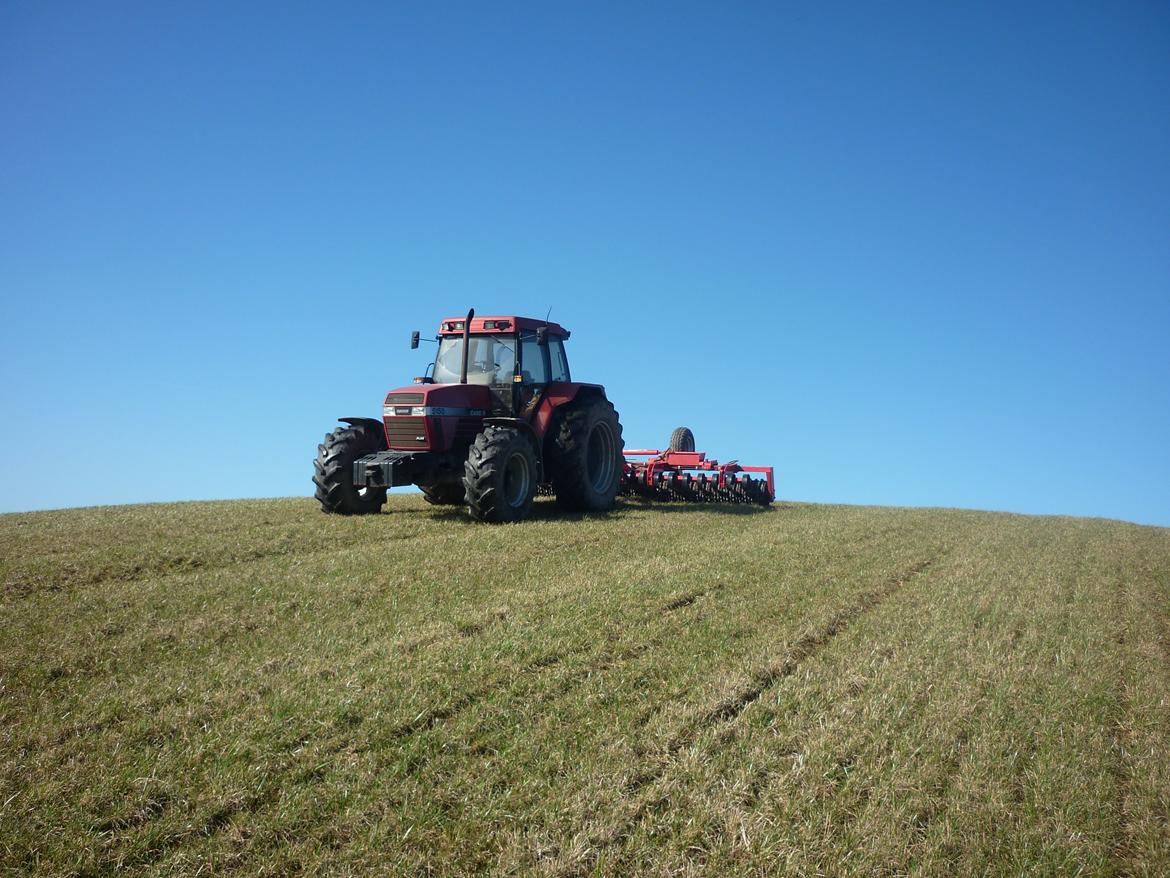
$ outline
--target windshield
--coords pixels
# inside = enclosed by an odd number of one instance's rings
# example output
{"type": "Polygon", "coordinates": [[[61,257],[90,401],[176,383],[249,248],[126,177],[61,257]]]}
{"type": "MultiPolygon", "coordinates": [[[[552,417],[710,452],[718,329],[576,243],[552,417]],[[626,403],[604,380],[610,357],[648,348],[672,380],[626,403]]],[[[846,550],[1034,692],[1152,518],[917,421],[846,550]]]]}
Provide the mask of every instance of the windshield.
{"type": "MultiPolygon", "coordinates": [[[[469,384],[512,384],[515,368],[515,336],[491,334],[489,335],[470,335],[467,378],[469,384]]],[[[463,336],[446,336],[441,339],[432,379],[438,384],[459,383],[463,348],[463,336]]]]}

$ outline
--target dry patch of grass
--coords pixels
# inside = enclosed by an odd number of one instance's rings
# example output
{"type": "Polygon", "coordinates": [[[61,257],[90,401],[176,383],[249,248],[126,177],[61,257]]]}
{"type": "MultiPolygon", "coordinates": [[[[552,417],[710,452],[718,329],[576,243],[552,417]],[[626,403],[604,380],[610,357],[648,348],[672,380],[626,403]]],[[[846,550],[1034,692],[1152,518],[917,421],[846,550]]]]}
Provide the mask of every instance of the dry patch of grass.
{"type": "Polygon", "coordinates": [[[10,873],[280,873],[297,870],[415,874],[1020,874],[1166,874],[1170,865],[1170,531],[1111,522],[958,512],[790,505],[770,509],[624,505],[607,517],[564,517],[542,502],[534,520],[516,526],[483,527],[412,498],[392,498],[389,514],[348,520],[320,515],[308,501],[285,500],[79,510],[0,517],[0,865],[10,873]]]}

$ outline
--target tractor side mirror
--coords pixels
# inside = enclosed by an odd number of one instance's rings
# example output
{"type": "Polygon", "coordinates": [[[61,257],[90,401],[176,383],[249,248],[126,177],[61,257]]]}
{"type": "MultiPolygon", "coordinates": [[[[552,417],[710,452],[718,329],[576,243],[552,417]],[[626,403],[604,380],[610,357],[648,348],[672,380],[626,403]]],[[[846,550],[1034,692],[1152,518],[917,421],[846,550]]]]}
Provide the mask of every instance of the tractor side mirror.
{"type": "Polygon", "coordinates": [[[547,346],[548,342],[548,329],[545,325],[537,328],[536,333],[536,338],[538,346],[547,346]]]}
{"type": "Polygon", "coordinates": [[[417,349],[419,346],[420,336],[420,332],[416,330],[412,332],[411,337],[411,349],[417,349]]]}

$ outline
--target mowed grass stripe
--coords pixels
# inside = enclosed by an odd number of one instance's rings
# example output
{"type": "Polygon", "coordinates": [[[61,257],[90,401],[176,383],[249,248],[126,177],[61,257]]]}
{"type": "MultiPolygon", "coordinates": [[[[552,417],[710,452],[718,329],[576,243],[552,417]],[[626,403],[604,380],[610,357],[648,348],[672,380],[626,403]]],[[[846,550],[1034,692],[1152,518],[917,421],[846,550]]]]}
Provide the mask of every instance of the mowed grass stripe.
{"type": "Polygon", "coordinates": [[[625,505],[612,516],[561,518],[545,503],[532,523],[496,528],[469,526],[457,514],[396,497],[391,515],[349,520],[323,517],[302,500],[247,503],[231,529],[232,503],[167,507],[117,511],[115,528],[95,510],[81,510],[78,551],[106,580],[69,558],[69,512],[50,516],[60,555],[30,562],[28,516],[0,517],[3,557],[69,587],[28,591],[0,606],[3,864],[19,872],[107,871],[122,866],[157,874],[301,869],[406,873],[773,873],[779,866],[837,873],[1098,869],[1157,875],[1166,864],[1167,653],[1163,648],[1170,548],[1165,531],[1109,523],[951,512],[796,506],[765,512],[625,505]],[[168,527],[209,560],[187,568],[169,565],[168,527]],[[214,542],[229,531],[238,563],[212,564],[214,542]],[[155,572],[123,576],[131,557],[155,572]]]}

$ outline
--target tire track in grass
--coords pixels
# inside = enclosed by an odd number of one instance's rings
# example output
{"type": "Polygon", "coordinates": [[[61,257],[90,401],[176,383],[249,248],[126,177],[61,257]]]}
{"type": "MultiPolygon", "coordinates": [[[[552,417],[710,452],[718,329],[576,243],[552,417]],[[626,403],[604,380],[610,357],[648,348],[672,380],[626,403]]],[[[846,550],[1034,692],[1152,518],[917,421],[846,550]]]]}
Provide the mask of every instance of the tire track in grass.
{"type": "MultiPolygon", "coordinates": [[[[275,785],[268,785],[247,793],[233,795],[217,807],[212,808],[203,818],[179,831],[168,834],[146,848],[124,857],[111,854],[99,859],[99,866],[103,870],[156,864],[171,854],[197,839],[215,836],[225,830],[238,815],[256,814],[275,803],[280,796],[280,789],[275,785]]],[[[151,815],[149,820],[158,819],[167,809],[168,801],[165,806],[151,815]]]]}
{"type": "MultiPolygon", "coordinates": [[[[342,534],[337,541],[309,547],[298,551],[293,543],[266,550],[262,545],[225,557],[221,554],[178,556],[165,556],[101,568],[65,570],[54,576],[37,575],[32,582],[18,570],[9,571],[0,591],[5,596],[16,600],[47,592],[71,592],[108,583],[130,584],[198,572],[214,573],[255,564],[278,558],[301,559],[378,547],[388,543],[399,543],[433,535],[426,528],[442,514],[424,510],[396,510],[378,515],[419,517],[411,514],[416,512],[427,519],[415,530],[408,532],[351,532],[342,534]]],[[[561,543],[558,548],[572,548],[599,542],[598,538],[590,537],[561,543]]],[[[286,535],[289,524],[266,526],[264,536],[274,532],[286,535]]],[[[456,535],[461,531],[449,531],[447,535],[456,535]]]]}
{"type": "Polygon", "coordinates": [[[1115,746],[1109,770],[1114,786],[1114,808],[1118,825],[1111,858],[1118,864],[1120,874],[1132,874],[1131,865],[1134,854],[1134,836],[1129,817],[1129,810],[1132,797],[1132,782],[1128,753],[1132,752],[1135,742],[1131,726],[1132,713],[1130,688],[1133,684],[1132,657],[1129,652],[1131,637],[1131,617],[1136,601],[1126,577],[1121,575],[1114,593],[1113,610],[1117,620],[1118,629],[1115,641],[1118,650],[1122,656],[1121,677],[1118,682],[1114,722],[1115,746]]]}
{"type": "Polygon", "coordinates": [[[46,742],[46,749],[50,750],[62,747],[76,739],[96,735],[134,720],[156,714],[164,708],[181,703],[183,699],[178,692],[171,692],[165,696],[150,698],[138,704],[118,704],[109,714],[89,721],[75,724],[61,729],[50,739],[46,742]]]}
{"type": "Polygon", "coordinates": [[[725,587],[725,583],[719,582],[708,588],[692,591],[675,598],[664,605],[663,611],[668,613],[682,609],[693,604],[703,597],[718,591],[725,587]]]}
{"type": "MultiPolygon", "coordinates": [[[[509,677],[490,681],[483,685],[463,693],[445,704],[424,710],[411,720],[396,726],[391,733],[392,738],[402,740],[422,731],[431,729],[457,716],[467,709],[496,694],[514,682],[514,678],[509,677]]],[[[584,679],[593,674],[605,671],[622,661],[627,661],[645,652],[662,641],[664,636],[622,650],[603,652],[585,667],[574,672],[567,680],[584,679]]],[[[524,668],[529,674],[538,676],[568,659],[589,654],[590,646],[582,647],[540,657],[528,663],[524,668]]],[[[524,680],[531,680],[531,676],[524,676],[524,680]]]]}
{"type": "MultiPolygon", "coordinates": [[[[262,546],[242,551],[233,556],[196,552],[187,556],[165,556],[112,564],[94,569],[78,568],[60,570],[47,574],[18,568],[6,571],[0,586],[0,598],[14,602],[43,593],[72,592],[109,583],[129,584],[197,572],[218,572],[280,558],[299,559],[376,547],[388,542],[399,542],[432,535],[428,528],[449,518],[469,523],[458,514],[427,509],[394,509],[379,515],[404,517],[419,525],[417,529],[406,533],[369,532],[348,531],[338,536],[343,540],[295,551],[296,542],[267,550],[262,546]]],[[[546,548],[559,550],[573,549],[601,543],[600,537],[591,536],[561,541],[546,548]]],[[[289,523],[262,526],[262,536],[267,537],[274,533],[286,536],[289,527],[301,519],[290,519],[289,523]]],[[[881,530],[882,533],[898,529],[896,524],[881,530]]],[[[457,535],[464,532],[451,530],[448,535],[457,535]]]]}
{"type": "Polygon", "coordinates": [[[703,730],[734,720],[769,689],[796,671],[800,664],[820,651],[834,638],[858,618],[874,609],[898,592],[910,581],[924,572],[942,556],[937,557],[916,564],[878,589],[864,594],[859,601],[835,613],[824,627],[798,638],[789,649],[782,661],[769,665],[753,674],[751,683],[710,710],[691,731],[676,739],[671,745],[672,753],[690,745],[703,730]]]}
{"type": "MultiPolygon", "coordinates": [[[[1139,683],[1138,657],[1142,644],[1133,631],[1134,621],[1143,618],[1148,621],[1163,677],[1170,681],[1170,627],[1167,623],[1166,608],[1156,578],[1146,562],[1141,568],[1138,581],[1132,581],[1119,569],[1114,604],[1119,623],[1117,643],[1124,657],[1123,676],[1119,683],[1117,702],[1115,757],[1110,769],[1116,788],[1114,800],[1118,823],[1117,837],[1113,846],[1112,859],[1121,875],[1140,874],[1150,867],[1145,861],[1150,845],[1134,822],[1133,810],[1140,807],[1140,782],[1143,770],[1142,759],[1152,754],[1141,751],[1149,746],[1149,731],[1143,742],[1134,703],[1134,692],[1139,683]]],[[[1163,822],[1163,839],[1167,836],[1163,822]]]]}
{"type": "MultiPolygon", "coordinates": [[[[990,678],[982,680],[967,707],[954,717],[950,727],[953,731],[949,736],[950,743],[941,762],[934,765],[932,771],[925,777],[930,789],[928,803],[912,816],[910,823],[911,845],[917,848],[925,846],[931,826],[949,809],[944,798],[952,788],[966,754],[976,721],[983,710],[992,684],[990,678]]],[[[745,776],[744,790],[735,801],[743,808],[756,808],[769,777],[775,770],[773,766],[763,765],[745,776]]],[[[835,788],[845,782],[862,756],[857,749],[846,749],[831,762],[835,788]]],[[[898,739],[913,722],[915,715],[921,711],[926,699],[925,692],[911,703],[911,709],[903,714],[900,722],[889,728],[889,737],[898,739]]],[[[779,751],[780,755],[795,757],[802,753],[803,732],[786,739],[779,751]]],[[[733,729],[729,728],[716,741],[720,747],[734,739],[733,729]]],[[[862,807],[870,801],[870,788],[864,787],[857,792],[862,807]]]]}
{"type": "MultiPolygon", "coordinates": [[[[396,727],[391,737],[402,739],[447,721],[514,682],[513,677],[493,681],[461,695],[444,705],[425,710],[413,719],[396,727]]],[[[619,649],[612,649],[596,655],[593,661],[567,675],[555,689],[555,695],[563,695],[590,676],[610,670],[618,665],[632,660],[667,641],[673,632],[665,631],[648,640],[619,649]]],[[[539,675],[571,658],[588,655],[592,647],[587,645],[579,648],[542,656],[531,661],[523,668],[531,675],[539,675]]],[[[694,604],[701,596],[718,590],[722,583],[698,594],[675,610],[694,604]]],[[[530,685],[519,687],[519,691],[525,691],[535,685],[531,676],[525,676],[530,685]]],[[[643,617],[642,622],[654,621],[656,613],[643,617]]]]}
{"type": "MultiPolygon", "coordinates": [[[[495,694],[512,682],[514,678],[503,678],[464,693],[446,704],[425,710],[409,721],[398,725],[390,735],[395,738],[402,739],[451,719],[468,708],[495,694]]],[[[568,675],[556,689],[556,695],[563,695],[590,676],[607,671],[618,665],[632,660],[667,641],[671,635],[671,631],[665,631],[649,640],[620,649],[601,652],[592,662],[568,675]]],[[[695,604],[703,597],[717,592],[726,587],[725,582],[718,582],[671,601],[660,610],[652,612],[639,619],[641,623],[652,622],[662,613],[672,613],[695,604]]],[[[541,656],[529,662],[522,670],[536,674],[561,664],[567,659],[590,654],[591,644],[579,648],[541,656]]]]}
{"type": "MultiPolygon", "coordinates": [[[[391,734],[392,738],[403,739],[452,719],[465,710],[494,695],[511,682],[511,677],[493,681],[459,696],[446,704],[425,710],[409,721],[398,725],[391,734]]],[[[621,649],[602,652],[590,663],[566,676],[550,695],[557,697],[563,696],[589,677],[633,660],[668,641],[674,634],[671,629],[647,640],[621,649]]],[[[716,593],[726,587],[726,583],[718,582],[709,587],[693,592],[668,602],[661,610],[645,615],[640,622],[652,622],[661,614],[671,614],[691,606],[707,595],[716,593]]],[[[528,663],[523,670],[538,674],[547,669],[561,664],[567,659],[589,654],[590,646],[583,647],[540,657],[528,663]]],[[[525,691],[532,686],[526,686],[519,691],[525,691]]]]}
{"type": "MultiPolygon", "coordinates": [[[[544,700],[551,701],[565,696],[590,678],[635,660],[672,639],[677,633],[672,627],[647,640],[618,649],[611,649],[600,653],[584,666],[571,672],[544,693],[544,700]]],[[[412,720],[397,727],[391,735],[401,741],[417,733],[431,729],[455,717],[483,700],[496,696],[510,679],[488,684],[461,696],[445,705],[423,712],[412,720]]],[[[566,659],[590,653],[588,646],[562,653],[543,656],[530,662],[524,669],[537,674],[563,663],[566,659]]],[[[726,586],[722,581],[686,597],[693,598],[682,603],[674,610],[667,608],[646,615],[641,621],[650,622],[663,613],[670,614],[695,604],[701,597],[718,592],[726,586]]],[[[519,696],[537,690],[539,677],[523,677],[523,684],[512,688],[511,694],[519,696]]],[[[408,761],[406,769],[408,774],[416,774],[430,761],[428,755],[421,755],[408,761]]]]}
{"type": "MultiPolygon", "coordinates": [[[[46,593],[75,593],[95,587],[114,583],[128,585],[196,573],[217,573],[262,563],[269,560],[284,558],[292,560],[300,560],[376,547],[388,541],[386,534],[373,539],[316,546],[299,551],[283,549],[276,551],[253,550],[213,563],[207,558],[167,558],[152,564],[136,564],[124,569],[94,570],[83,576],[66,576],[46,582],[27,582],[18,577],[8,578],[3,585],[3,596],[15,601],[46,593]]],[[[389,541],[399,542],[418,538],[420,533],[393,536],[389,541]]]]}
{"type": "MultiPolygon", "coordinates": [[[[855,551],[851,552],[845,549],[865,548],[890,533],[900,530],[896,525],[866,533],[844,545],[839,556],[847,558],[855,557],[859,553],[855,551]]],[[[706,595],[719,591],[725,587],[726,583],[720,582],[707,589],[683,594],[667,603],[663,608],[663,613],[670,613],[690,605],[706,595]]],[[[642,714],[636,725],[643,727],[661,710],[669,703],[685,696],[685,693],[679,693],[677,697],[670,698],[656,704],[642,714]]],[[[773,618],[770,616],[765,619],[758,619],[757,624],[773,618]]],[[[643,755],[644,751],[636,747],[638,755],[643,755]]]]}
{"type": "Polygon", "coordinates": [[[791,646],[781,661],[772,664],[754,674],[750,684],[710,709],[695,723],[670,740],[666,749],[667,759],[636,773],[621,789],[628,794],[638,794],[647,789],[627,815],[594,839],[593,844],[553,873],[558,878],[574,878],[592,873],[604,851],[623,844],[643,817],[664,807],[670,794],[649,789],[666,778],[670,764],[669,759],[680,751],[695,744],[704,732],[732,722],[767,691],[795,672],[803,663],[824,649],[834,638],[862,616],[874,610],[920,576],[947,554],[948,549],[913,565],[881,586],[866,593],[856,602],[835,613],[823,627],[800,638],[791,646]]]}
{"type": "Polygon", "coordinates": [[[1143,571],[1143,579],[1145,587],[1143,591],[1143,602],[1156,627],[1155,639],[1161,651],[1164,671],[1170,674],[1170,623],[1167,613],[1166,597],[1160,593],[1158,583],[1148,569],[1143,571]]]}

